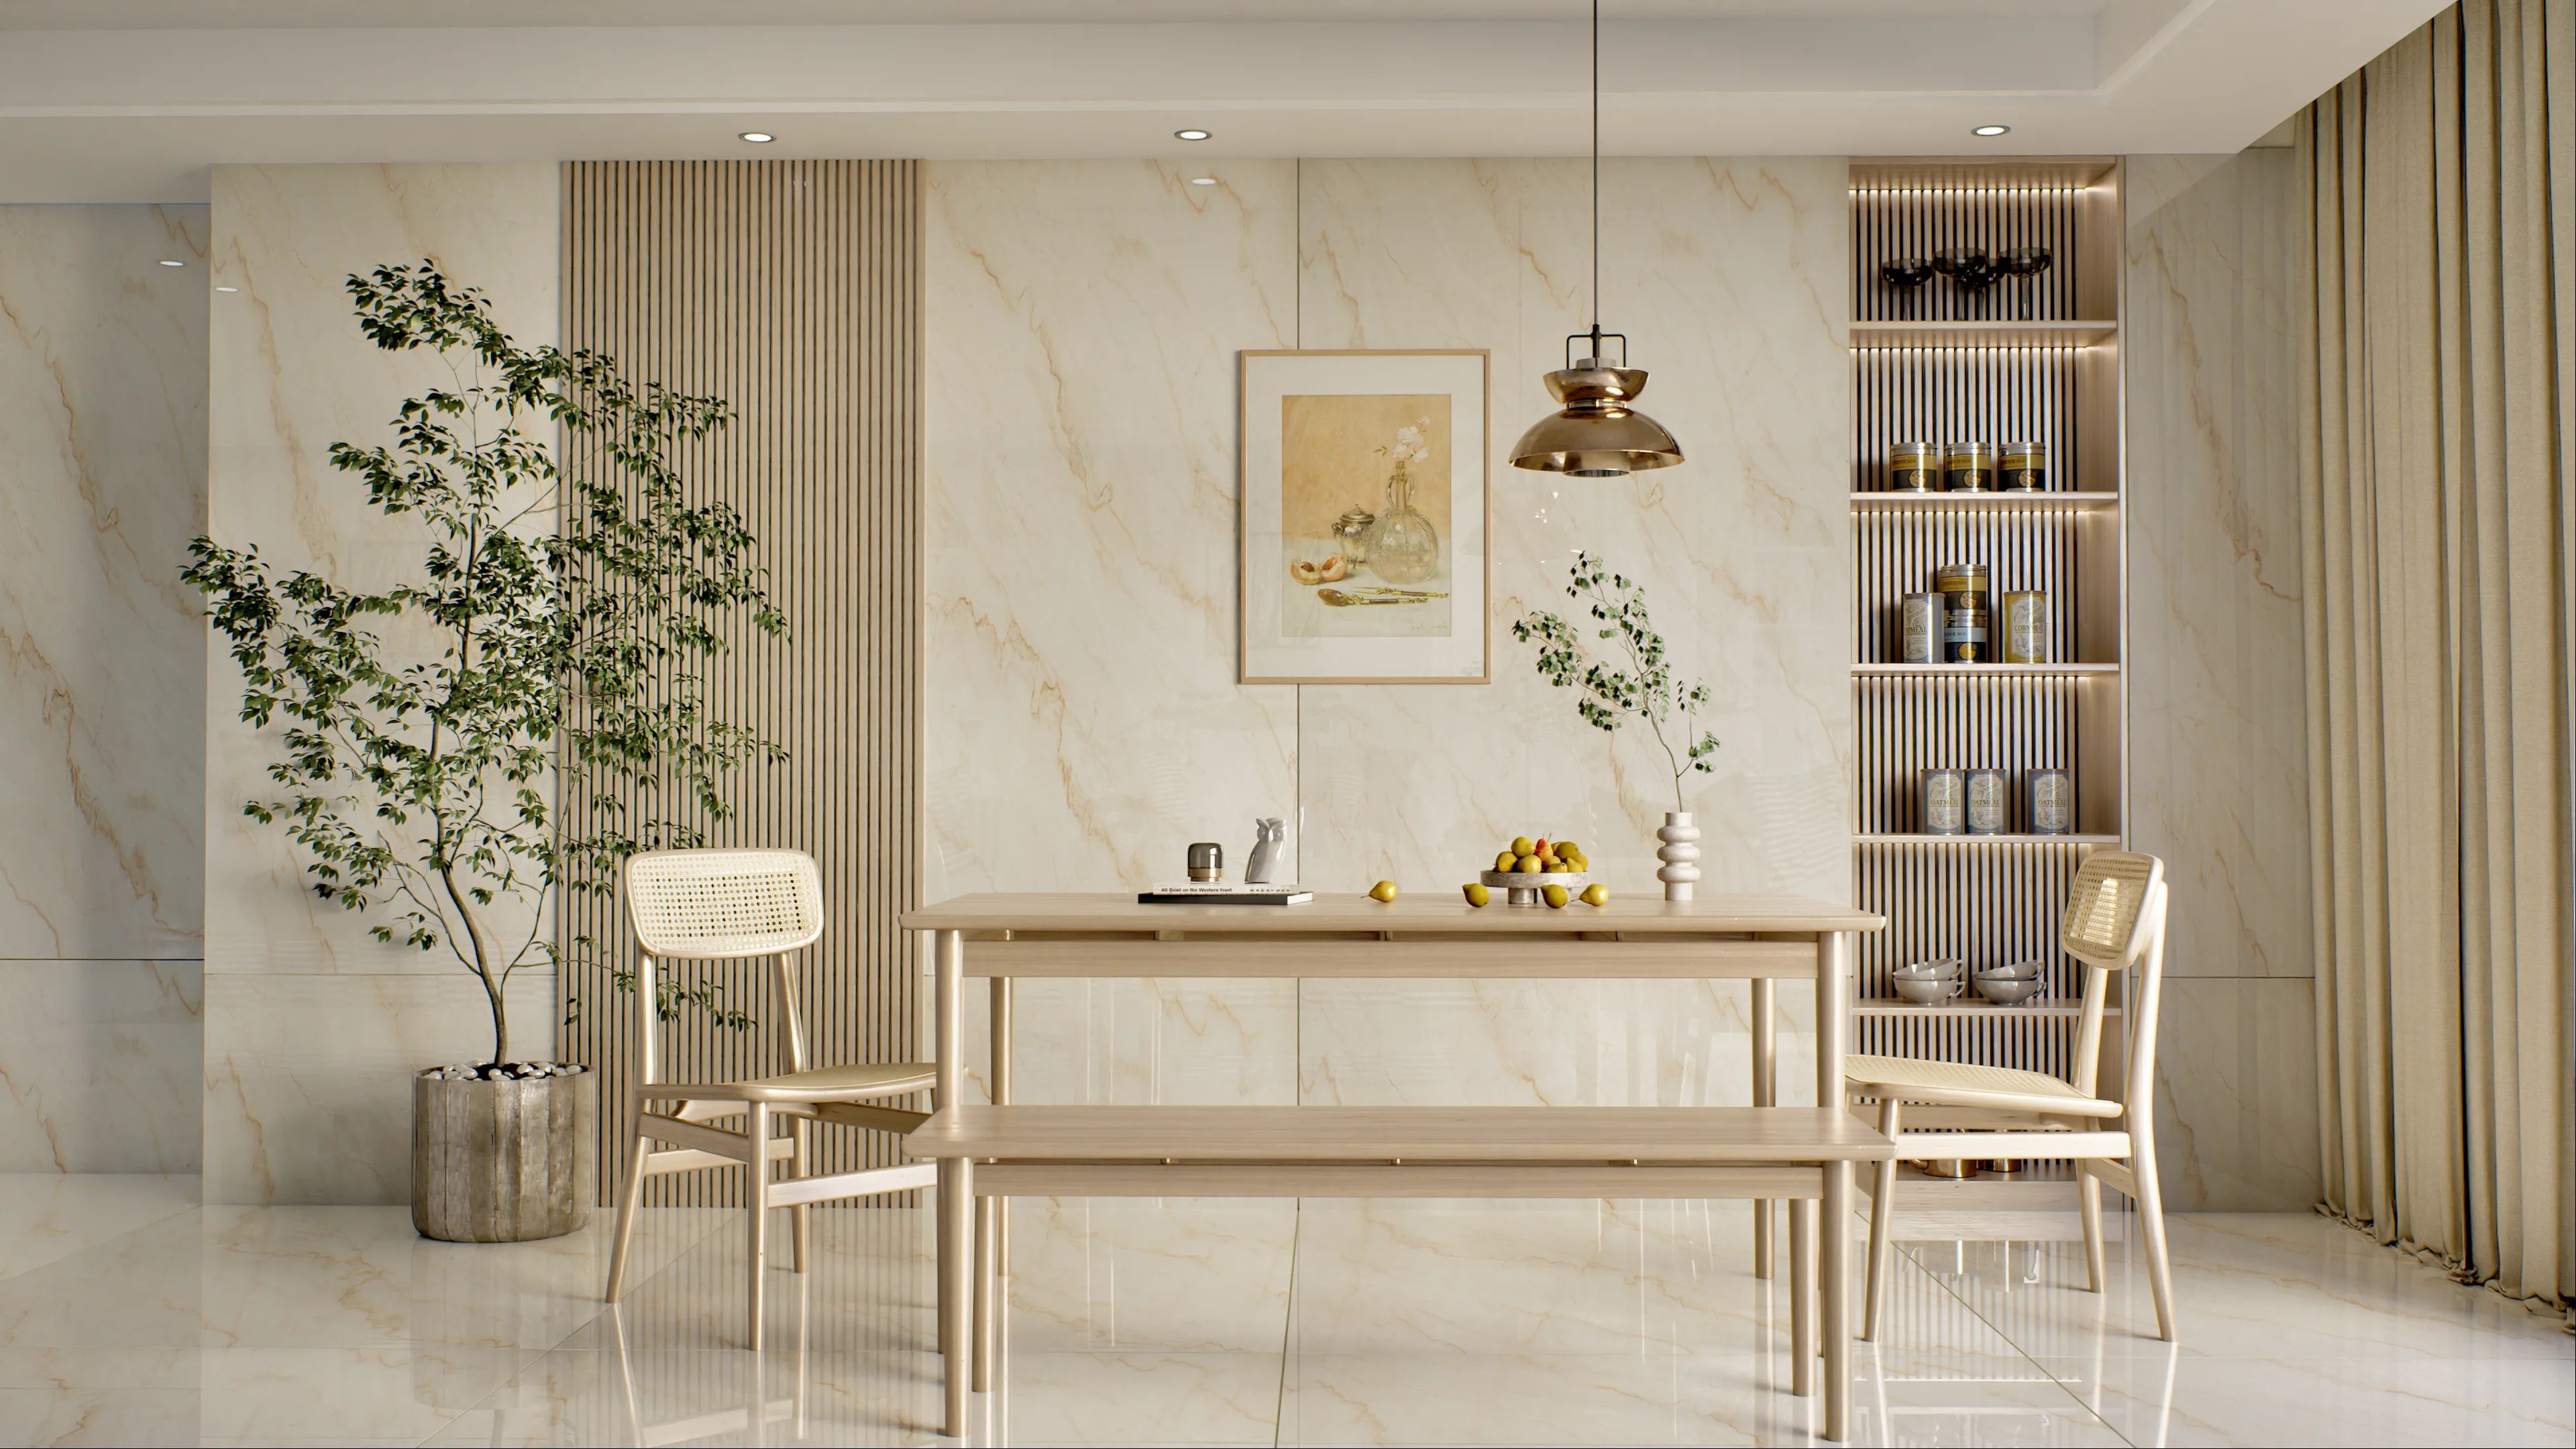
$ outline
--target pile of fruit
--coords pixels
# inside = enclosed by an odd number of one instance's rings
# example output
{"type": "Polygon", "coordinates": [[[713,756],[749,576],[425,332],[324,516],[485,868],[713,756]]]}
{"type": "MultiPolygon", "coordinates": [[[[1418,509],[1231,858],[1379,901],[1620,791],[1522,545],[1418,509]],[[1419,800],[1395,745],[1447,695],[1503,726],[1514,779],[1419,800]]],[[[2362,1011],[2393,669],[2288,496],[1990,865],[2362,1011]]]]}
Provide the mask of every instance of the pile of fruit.
{"type": "MultiPolygon", "coordinates": [[[[1495,874],[1536,875],[1579,873],[1588,869],[1589,861],[1575,841],[1517,837],[1508,848],[1497,855],[1493,869],[1495,874]]],[[[1605,884],[1594,882],[1575,895],[1560,883],[1534,884],[1544,902],[1552,908],[1562,908],[1575,899],[1596,907],[1606,905],[1610,895],[1605,884]]],[[[1479,907],[1489,904],[1492,891],[1483,883],[1469,883],[1462,888],[1469,904],[1479,907]]]]}

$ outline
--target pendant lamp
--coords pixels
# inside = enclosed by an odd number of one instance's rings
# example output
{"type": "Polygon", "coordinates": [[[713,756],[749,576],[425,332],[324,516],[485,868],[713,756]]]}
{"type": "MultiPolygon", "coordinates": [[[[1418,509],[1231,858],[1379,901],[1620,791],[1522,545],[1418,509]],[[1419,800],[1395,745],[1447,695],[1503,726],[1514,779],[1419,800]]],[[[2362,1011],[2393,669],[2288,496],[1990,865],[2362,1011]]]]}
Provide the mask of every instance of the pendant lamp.
{"type": "Polygon", "coordinates": [[[1600,269],[1599,131],[1600,127],[1599,44],[1599,0],[1592,0],[1593,325],[1588,332],[1570,335],[1566,341],[1566,368],[1546,374],[1546,386],[1563,407],[1526,430],[1512,451],[1513,467],[1585,477],[1619,477],[1634,471],[1671,466],[1684,460],[1677,442],[1662,426],[1630,405],[1646,384],[1647,372],[1626,366],[1626,336],[1602,331],[1599,323],[1600,269]],[[1614,338],[1621,343],[1616,366],[1605,355],[1604,341],[1614,338]],[[1584,356],[1575,357],[1575,342],[1586,342],[1584,356]]]}

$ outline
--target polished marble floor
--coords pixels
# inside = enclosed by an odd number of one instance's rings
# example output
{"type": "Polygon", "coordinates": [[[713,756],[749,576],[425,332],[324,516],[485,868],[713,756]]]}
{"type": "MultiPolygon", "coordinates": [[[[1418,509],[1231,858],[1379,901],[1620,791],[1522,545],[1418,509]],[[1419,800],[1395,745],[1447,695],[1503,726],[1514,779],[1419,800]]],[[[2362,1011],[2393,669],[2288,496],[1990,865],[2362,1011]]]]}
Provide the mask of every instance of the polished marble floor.
{"type": "MultiPolygon", "coordinates": [[[[725,1209],[653,1211],[638,1244],[640,1286],[618,1312],[601,1308],[602,1232],[541,1244],[476,1248],[418,1240],[403,1209],[197,1207],[188,1178],[0,1177],[0,1441],[12,1444],[910,1444],[939,1442],[925,1215],[886,1208],[818,1211],[814,1272],[774,1274],[768,1353],[740,1352],[741,1220],[725,1209]]],[[[976,1398],[980,1442],[1027,1444],[1592,1444],[1813,1442],[1817,1406],[1787,1394],[1785,1297],[1749,1275],[1749,1216],[1743,1204],[1099,1201],[1019,1204],[1005,1392],[976,1398]]],[[[2173,1233],[2184,1342],[2155,1341],[2142,1268],[2115,1242],[2110,1292],[2086,1294],[2076,1245],[1927,1239],[1905,1243],[1883,1344],[1856,1346],[1855,1442],[1875,1444],[2576,1444],[2576,1341],[2546,1319],[2310,1216],[2179,1217],[2173,1233]]]]}

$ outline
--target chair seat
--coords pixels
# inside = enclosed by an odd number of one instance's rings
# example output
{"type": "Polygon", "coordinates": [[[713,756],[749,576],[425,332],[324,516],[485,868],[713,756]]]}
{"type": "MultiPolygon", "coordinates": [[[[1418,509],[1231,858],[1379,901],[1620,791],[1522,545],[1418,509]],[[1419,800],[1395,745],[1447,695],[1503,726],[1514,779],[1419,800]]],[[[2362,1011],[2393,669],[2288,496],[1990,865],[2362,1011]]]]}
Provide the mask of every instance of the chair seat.
{"type": "Polygon", "coordinates": [[[935,1085],[936,1065],[929,1063],[887,1063],[829,1067],[733,1082],[711,1083],[654,1083],[641,1088],[644,1097],[663,1100],[732,1101],[856,1101],[926,1090],[935,1085]]]}
{"type": "Polygon", "coordinates": [[[1960,1106],[1986,1106],[2088,1117],[2115,1117],[2123,1111],[2121,1103],[2087,1096],[2062,1079],[2040,1072],[1981,1065],[1868,1055],[1845,1056],[1846,1083],[1853,1089],[1873,1097],[1960,1106]]]}

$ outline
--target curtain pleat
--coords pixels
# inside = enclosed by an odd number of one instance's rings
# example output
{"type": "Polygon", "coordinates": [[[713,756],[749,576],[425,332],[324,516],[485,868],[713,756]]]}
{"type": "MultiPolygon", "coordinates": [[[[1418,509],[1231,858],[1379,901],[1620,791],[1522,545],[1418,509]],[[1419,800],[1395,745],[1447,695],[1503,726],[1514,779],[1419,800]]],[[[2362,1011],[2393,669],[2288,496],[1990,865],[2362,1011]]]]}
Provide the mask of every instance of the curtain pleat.
{"type": "Polygon", "coordinates": [[[2571,61],[2571,0],[2470,0],[2426,25],[2309,108],[2298,131],[2303,247],[2313,274],[2301,307],[2304,501],[2321,1114],[2327,1210],[2517,1296],[2576,1301],[2576,1114],[2571,995],[2571,632],[2568,354],[2571,61]]]}

